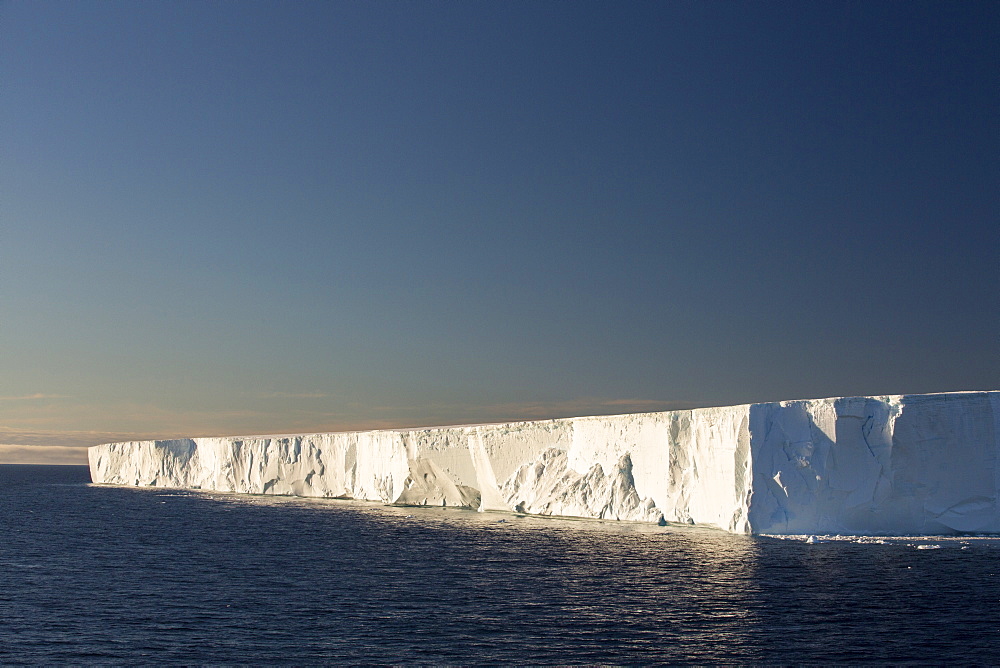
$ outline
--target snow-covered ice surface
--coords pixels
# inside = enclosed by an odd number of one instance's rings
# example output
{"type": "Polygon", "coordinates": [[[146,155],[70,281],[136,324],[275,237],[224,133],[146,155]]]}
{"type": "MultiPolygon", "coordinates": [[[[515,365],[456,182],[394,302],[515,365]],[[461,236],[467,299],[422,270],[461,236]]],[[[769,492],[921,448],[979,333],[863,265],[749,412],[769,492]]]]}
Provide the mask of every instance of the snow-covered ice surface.
{"type": "Polygon", "coordinates": [[[546,515],[707,525],[738,533],[803,536],[932,535],[1000,532],[1000,391],[801,400],[665,412],[435,428],[281,436],[201,438],[104,444],[89,449],[91,477],[98,484],[172,487],[255,494],[358,499],[405,505],[445,506],[546,515]]]}

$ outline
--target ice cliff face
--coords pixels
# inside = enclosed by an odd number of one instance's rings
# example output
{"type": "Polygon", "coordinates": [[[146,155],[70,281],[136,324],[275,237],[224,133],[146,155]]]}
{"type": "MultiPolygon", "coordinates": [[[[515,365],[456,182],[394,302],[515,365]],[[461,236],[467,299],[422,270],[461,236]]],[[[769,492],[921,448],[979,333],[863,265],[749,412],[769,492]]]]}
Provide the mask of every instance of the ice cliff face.
{"type": "Polygon", "coordinates": [[[321,434],[281,437],[230,437],[104,444],[89,449],[91,473],[94,483],[190,488],[230,492],[363,499],[395,504],[448,506],[549,515],[705,524],[740,533],[938,534],[960,532],[1000,532],[1000,392],[961,393],[805,400],[666,412],[440,428],[321,434]]]}

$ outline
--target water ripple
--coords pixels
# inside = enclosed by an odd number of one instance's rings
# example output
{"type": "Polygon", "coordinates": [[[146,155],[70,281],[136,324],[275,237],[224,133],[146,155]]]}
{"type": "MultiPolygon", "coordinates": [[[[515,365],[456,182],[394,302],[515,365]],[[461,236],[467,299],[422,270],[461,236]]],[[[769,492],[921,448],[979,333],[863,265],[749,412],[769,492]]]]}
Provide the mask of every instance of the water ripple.
{"type": "Polygon", "coordinates": [[[709,530],[383,507],[371,504],[88,486],[86,468],[0,466],[0,511],[4,538],[0,545],[0,664],[238,664],[390,663],[395,664],[912,663],[997,663],[1000,602],[997,541],[934,541],[938,549],[914,549],[912,542],[789,541],[735,536],[709,530]]]}

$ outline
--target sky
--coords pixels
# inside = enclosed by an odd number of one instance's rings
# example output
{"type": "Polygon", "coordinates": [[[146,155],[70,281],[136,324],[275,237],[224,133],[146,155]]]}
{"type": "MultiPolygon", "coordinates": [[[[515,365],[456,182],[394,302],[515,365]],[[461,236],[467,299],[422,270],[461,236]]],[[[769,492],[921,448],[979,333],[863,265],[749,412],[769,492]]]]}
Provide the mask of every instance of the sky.
{"type": "Polygon", "coordinates": [[[834,396],[1000,389],[1000,2],[450,2],[58,1],[0,1],[0,462],[85,462],[84,447],[107,441],[211,435],[294,433],[551,418],[834,396]]]}

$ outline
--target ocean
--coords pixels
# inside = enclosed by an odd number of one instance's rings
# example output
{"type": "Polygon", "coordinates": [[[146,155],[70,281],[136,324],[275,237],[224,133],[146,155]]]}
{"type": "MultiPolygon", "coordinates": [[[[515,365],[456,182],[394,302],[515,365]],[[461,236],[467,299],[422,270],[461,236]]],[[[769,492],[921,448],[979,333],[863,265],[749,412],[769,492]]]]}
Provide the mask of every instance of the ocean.
{"type": "Polygon", "coordinates": [[[369,503],[90,485],[87,467],[0,465],[0,664],[531,664],[904,663],[1000,664],[1000,538],[799,541],[741,536],[700,528],[546,518],[442,509],[386,507],[369,503]]]}

